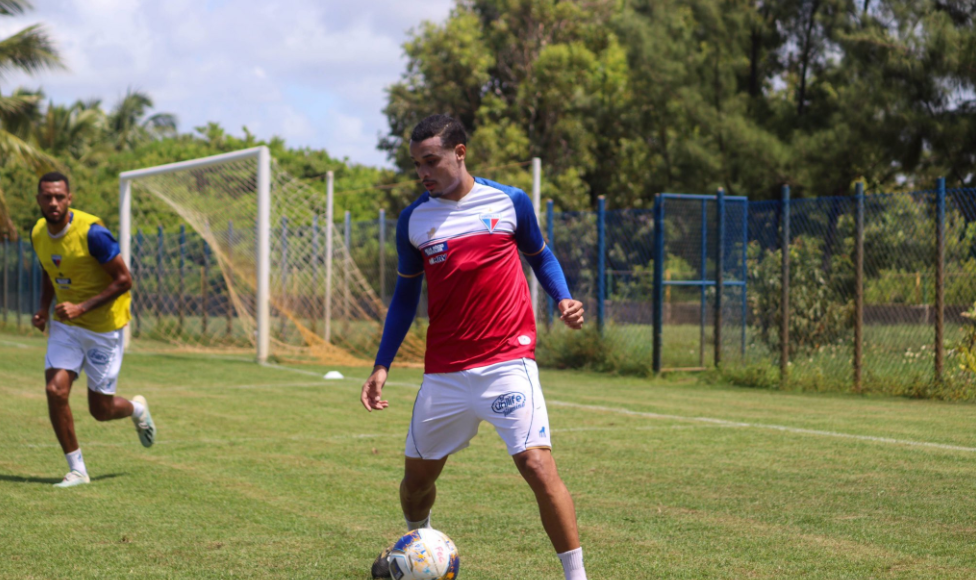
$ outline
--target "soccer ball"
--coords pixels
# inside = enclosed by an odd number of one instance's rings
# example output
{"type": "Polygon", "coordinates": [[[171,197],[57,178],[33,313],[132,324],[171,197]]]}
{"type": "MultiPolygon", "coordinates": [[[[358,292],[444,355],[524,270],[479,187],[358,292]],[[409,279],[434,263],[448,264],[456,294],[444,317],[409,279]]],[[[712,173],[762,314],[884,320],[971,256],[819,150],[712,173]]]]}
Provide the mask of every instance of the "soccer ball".
{"type": "Polygon", "coordinates": [[[459,570],[459,559],[458,552],[453,542],[443,533],[430,528],[422,528],[409,532],[397,541],[388,558],[392,580],[453,580],[457,578],[459,570]]]}

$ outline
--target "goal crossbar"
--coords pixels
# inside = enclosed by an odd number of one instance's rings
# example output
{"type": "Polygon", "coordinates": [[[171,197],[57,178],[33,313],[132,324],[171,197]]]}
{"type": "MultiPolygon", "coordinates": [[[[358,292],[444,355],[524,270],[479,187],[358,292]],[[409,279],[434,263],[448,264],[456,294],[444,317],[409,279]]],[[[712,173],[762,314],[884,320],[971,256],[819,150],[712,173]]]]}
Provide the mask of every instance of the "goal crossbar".
{"type": "MultiPolygon", "coordinates": [[[[257,188],[257,218],[256,293],[255,324],[257,332],[256,357],[260,364],[268,359],[270,344],[270,252],[271,206],[270,196],[271,182],[271,159],[269,150],[265,145],[238,151],[202,158],[123,172],[119,174],[120,184],[120,252],[127,266],[131,271],[132,207],[132,182],[139,179],[247,159],[255,159],[257,166],[256,184],[257,188]]],[[[131,329],[125,326],[125,344],[127,348],[131,339],[131,329]]]]}

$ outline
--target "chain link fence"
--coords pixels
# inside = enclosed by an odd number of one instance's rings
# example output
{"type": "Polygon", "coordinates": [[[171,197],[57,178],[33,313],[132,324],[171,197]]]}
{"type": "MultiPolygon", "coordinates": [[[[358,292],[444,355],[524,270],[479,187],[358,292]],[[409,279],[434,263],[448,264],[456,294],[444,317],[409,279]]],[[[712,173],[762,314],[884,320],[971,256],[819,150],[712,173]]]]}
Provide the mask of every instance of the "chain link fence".
{"type": "MultiPolygon", "coordinates": [[[[640,371],[712,368],[718,352],[723,373],[736,382],[768,386],[972,399],[976,366],[972,321],[964,314],[976,303],[976,189],[941,190],[758,202],[726,197],[721,215],[717,196],[659,196],[657,209],[554,212],[551,202],[539,220],[575,297],[583,302],[594,330],[619,366],[640,371]],[[720,312],[717,293],[720,262],[722,295],[720,312]],[[658,360],[655,366],[655,332],[659,332],[658,360]]],[[[201,344],[247,345],[248,341],[206,241],[188,227],[180,233],[136,230],[133,241],[133,335],[189,333],[201,344]]],[[[375,220],[354,221],[339,215],[335,228],[367,286],[387,305],[396,283],[395,217],[379,212],[375,220]]],[[[26,237],[0,244],[2,325],[26,332],[40,297],[41,271],[26,237]]],[[[310,238],[297,246],[317,249],[316,225],[300,227],[281,223],[274,230],[276,252],[287,252],[296,238],[310,238]]],[[[563,333],[555,305],[543,292],[536,307],[541,337],[563,333]]],[[[318,299],[288,306],[317,332],[324,305],[318,299]]],[[[341,278],[334,283],[332,311],[339,329],[350,298],[341,278]]],[[[419,326],[425,325],[426,299],[418,309],[419,326]]],[[[243,234],[233,251],[248,251],[243,234]]],[[[283,256],[279,264],[296,262],[283,256]]]]}

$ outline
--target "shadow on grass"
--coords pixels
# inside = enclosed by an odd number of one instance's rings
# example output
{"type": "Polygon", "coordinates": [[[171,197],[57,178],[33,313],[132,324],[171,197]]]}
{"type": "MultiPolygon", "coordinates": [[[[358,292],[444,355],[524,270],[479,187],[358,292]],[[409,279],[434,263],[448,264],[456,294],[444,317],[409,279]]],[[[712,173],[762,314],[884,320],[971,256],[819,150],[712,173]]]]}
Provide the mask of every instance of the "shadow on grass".
{"type": "MultiPolygon", "coordinates": [[[[0,473],[0,482],[24,483],[47,484],[53,485],[63,480],[60,478],[48,478],[21,476],[4,474],[0,473]]],[[[113,473],[91,477],[92,482],[110,479],[127,475],[124,473],[113,473]]]]}

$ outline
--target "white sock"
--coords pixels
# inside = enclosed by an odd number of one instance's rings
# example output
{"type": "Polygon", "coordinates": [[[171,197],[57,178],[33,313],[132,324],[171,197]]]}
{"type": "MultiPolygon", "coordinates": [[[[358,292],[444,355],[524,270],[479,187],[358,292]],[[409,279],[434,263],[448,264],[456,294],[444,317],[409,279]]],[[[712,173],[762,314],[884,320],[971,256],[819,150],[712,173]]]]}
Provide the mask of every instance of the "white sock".
{"type": "Polygon", "coordinates": [[[425,519],[418,521],[411,521],[404,516],[409,531],[411,531],[422,528],[431,528],[430,521],[431,517],[429,513],[425,519]]]}
{"type": "Polygon", "coordinates": [[[139,403],[134,401],[130,401],[133,407],[132,417],[137,419],[141,417],[145,410],[145,406],[139,403]]]}
{"type": "Polygon", "coordinates": [[[83,474],[88,474],[80,448],[75,451],[67,454],[65,456],[69,466],[69,471],[78,471],[83,474]]]}
{"type": "Polygon", "coordinates": [[[577,549],[558,554],[557,555],[561,561],[564,572],[565,580],[586,580],[586,575],[583,564],[582,547],[577,549]]]}

